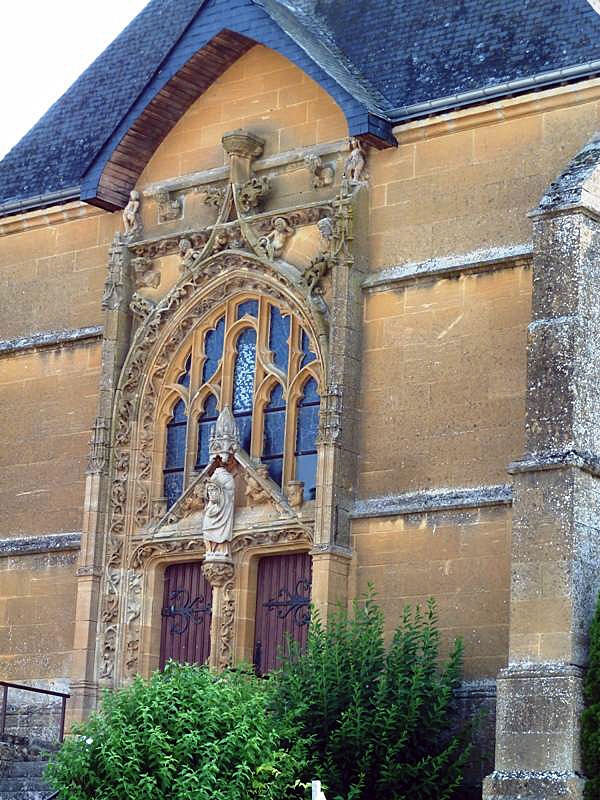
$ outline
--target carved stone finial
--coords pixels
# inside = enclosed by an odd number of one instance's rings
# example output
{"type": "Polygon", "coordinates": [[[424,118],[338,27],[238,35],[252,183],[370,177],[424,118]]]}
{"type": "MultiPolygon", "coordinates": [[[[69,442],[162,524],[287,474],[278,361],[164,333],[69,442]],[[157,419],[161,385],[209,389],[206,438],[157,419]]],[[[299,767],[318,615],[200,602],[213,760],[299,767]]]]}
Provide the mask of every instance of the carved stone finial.
{"type": "Polygon", "coordinates": [[[345,161],[343,176],[346,181],[351,184],[359,183],[366,164],[365,154],[364,154],[360,140],[356,138],[350,138],[350,152],[345,161]]]}
{"type": "Polygon", "coordinates": [[[142,223],[140,213],[141,202],[140,197],[140,193],[133,189],[130,193],[130,198],[122,213],[124,228],[124,236],[127,241],[131,240],[142,233],[142,223]]]}
{"type": "Polygon", "coordinates": [[[121,237],[120,233],[116,232],[109,253],[108,275],[104,285],[101,306],[102,310],[114,310],[118,308],[124,296],[124,284],[126,276],[126,247],[121,237]]]}
{"type": "Polygon", "coordinates": [[[240,448],[240,438],[237,424],[229,406],[225,406],[220,413],[210,437],[209,446],[209,454],[213,460],[218,454],[224,463],[229,457],[229,455],[234,453],[240,448]]]}
{"type": "Polygon", "coordinates": [[[272,229],[267,235],[260,237],[259,242],[267,257],[272,260],[281,256],[288,240],[295,232],[294,228],[290,226],[284,217],[279,216],[274,218],[272,222],[272,229]]]}

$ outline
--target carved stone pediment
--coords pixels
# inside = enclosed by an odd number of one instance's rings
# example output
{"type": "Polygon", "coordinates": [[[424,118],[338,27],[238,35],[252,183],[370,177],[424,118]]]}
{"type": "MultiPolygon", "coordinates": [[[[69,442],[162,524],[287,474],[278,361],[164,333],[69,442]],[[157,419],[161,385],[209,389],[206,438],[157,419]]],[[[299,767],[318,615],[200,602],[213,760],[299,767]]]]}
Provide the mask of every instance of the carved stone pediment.
{"type": "MultiPolygon", "coordinates": [[[[252,459],[243,450],[238,449],[229,459],[224,466],[235,478],[236,489],[234,535],[236,530],[247,530],[248,526],[262,526],[283,520],[287,523],[296,522],[303,528],[299,515],[299,507],[296,502],[293,508],[281,489],[268,475],[265,465],[252,459]]],[[[200,531],[206,502],[206,486],[216,469],[223,466],[221,459],[217,458],[191,482],[187,489],[172,507],[155,523],[150,525],[153,535],[162,537],[180,535],[183,531],[193,530],[200,531]]]]}

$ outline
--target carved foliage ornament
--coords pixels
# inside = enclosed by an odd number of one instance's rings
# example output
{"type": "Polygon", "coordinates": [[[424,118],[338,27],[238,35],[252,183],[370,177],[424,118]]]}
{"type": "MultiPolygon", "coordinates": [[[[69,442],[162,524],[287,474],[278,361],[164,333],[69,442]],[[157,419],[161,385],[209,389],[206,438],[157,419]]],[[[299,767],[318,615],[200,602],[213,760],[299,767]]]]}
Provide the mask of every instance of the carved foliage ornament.
{"type": "Polygon", "coordinates": [[[104,626],[100,673],[102,678],[111,679],[114,673],[116,622],[118,618],[120,571],[123,538],[132,524],[143,526],[149,521],[151,508],[149,488],[156,403],[167,368],[174,354],[200,317],[242,287],[256,288],[280,302],[289,303],[291,286],[287,278],[274,269],[269,276],[265,264],[257,274],[258,283],[253,284],[247,268],[257,269],[258,265],[244,257],[230,254],[216,260],[210,259],[192,274],[186,275],[151,312],[137,332],[122,372],[119,397],[113,420],[113,450],[109,537],[102,618],[104,626]],[[133,423],[138,416],[140,420],[137,446],[137,471],[133,497],[128,499],[133,423]],[[244,267],[242,276],[235,278],[228,274],[244,267]],[[165,336],[163,329],[173,317],[170,332],[165,336]],[[211,288],[210,277],[218,275],[218,283],[211,288]],[[127,522],[128,507],[133,509],[133,520],[127,522]],[[198,295],[198,286],[206,286],[204,295],[198,295]],[[148,364],[153,362],[153,366],[148,373],[148,364]],[[140,393],[144,397],[139,408],[140,393]],[[141,388],[145,382],[143,394],[141,388]]]}

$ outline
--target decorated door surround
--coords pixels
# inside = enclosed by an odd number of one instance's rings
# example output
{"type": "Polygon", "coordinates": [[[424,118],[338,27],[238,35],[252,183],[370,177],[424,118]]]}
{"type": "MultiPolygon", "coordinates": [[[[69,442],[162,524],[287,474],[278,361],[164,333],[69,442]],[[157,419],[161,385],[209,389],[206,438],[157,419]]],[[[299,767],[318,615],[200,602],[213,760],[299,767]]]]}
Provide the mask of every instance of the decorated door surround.
{"type": "MultiPolygon", "coordinates": [[[[133,193],[124,215],[125,232],[113,241],[104,296],[103,387],[89,461],[84,538],[80,567],[78,618],[87,632],[86,646],[81,648],[81,714],[94,705],[99,685],[114,686],[159,666],[161,593],[159,586],[166,565],[181,560],[204,559],[204,573],[213,588],[211,665],[218,668],[239,659],[252,660],[256,569],[259,557],[275,553],[312,551],[314,602],[324,611],[343,595],[349,565],[348,514],[356,455],[353,437],[358,364],[354,356],[360,343],[361,283],[365,268],[363,244],[354,235],[354,217],[365,212],[364,150],[358,142],[336,144],[261,160],[262,140],[246,131],[235,131],[222,137],[230,172],[212,180],[196,175],[189,185],[179,179],[133,193]],[[239,444],[239,419],[227,420],[227,376],[219,383],[221,435],[212,442],[209,464],[193,469],[186,455],[181,496],[167,508],[163,487],[164,431],[172,410],[170,404],[189,351],[190,343],[227,303],[255,297],[286,314],[306,333],[315,357],[311,369],[320,398],[319,431],[316,447],[317,498],[300,497],[292,463],[306,452],[299,443],[291,454],[288,431],[281,486],[274,481],[259,455],[261,437],[258,433],[249,453],[239,444]],[[235,497],[226,535],[217,546],[204,529],[211,482],[235,497]],[[201,192],[217,218],[212,225],[194,230],[185,214],[188,194],[201,192]],[[281,207],[277,186],[291,170],[305,174],[309,192],[299,192],[297,203],[281,207]],[[145,202],[156,203],[159,224],[168,223],[169,233],[145,239],[140,210],[145,202]],[[167,257],[179,259],[179,276],[162,297],[155,300],[167,257]],[[296,237],[315,254],[296,265],[285,259],[296,237]],[[89,644],[95,636],[97,644],[92,664],[89,644]]],[[[261,350],[256,358],[267,364],[270,356],[261,350]]]]}

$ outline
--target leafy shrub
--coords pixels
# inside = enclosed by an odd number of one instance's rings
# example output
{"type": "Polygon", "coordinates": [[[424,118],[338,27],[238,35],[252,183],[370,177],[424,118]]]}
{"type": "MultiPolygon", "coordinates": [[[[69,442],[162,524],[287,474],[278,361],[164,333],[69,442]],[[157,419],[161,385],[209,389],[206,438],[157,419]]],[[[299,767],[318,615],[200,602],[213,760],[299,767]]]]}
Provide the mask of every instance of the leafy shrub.
{"type": "Polygon", "coordinates": [[[594,617],[589,632],[589,652],[588,665],[583,684],[583,690],[586,707],[581,717],[581,744],[584,770],[588,779],[585,785],[584,796],[585,800],[596,800],[600,795],[600,596],[599,596],[594,617]]]}
{"type": "Polygon", "coordinates": [[[453,734],[452,700],[462,664],[462,643],[457,639],[446,663],[439,666],[439,636],[435,603],[431,599],[425,612],[406,608],[387,651],[384,645],[384,620],[371,588],[363,604],[355,603],[353,619],[340,609],[324,628],[317,618],[312,621],[305,652],[300,654],[292,642],[273,690],[273,708],[279,719],[291,720],[310,743],[310,756],[302,778],[317,777],[324,783],[328,800],[403,800],[447,799],[454,796],[462,781],[463,768],[470,754],[469,730],[453,734]]]}
{"type": "Polygon", "coordinates": [[[257,798],[268,800],[302,797],[305,791],[296,782],[306,763],[305,746],[286,721],[276,721],[267,711],[269,684],[244,671],[231,671],[215,676],[207,668],[169,663],[163,673],[155,673],[148,682],[139,678],[128,688],[104,695],[100,711],[73,731],[80,736],[69,738],[48,768],[47,777],[51,785],[60,791],[60,800],[199,800],[251,800],[257,798]]]}

